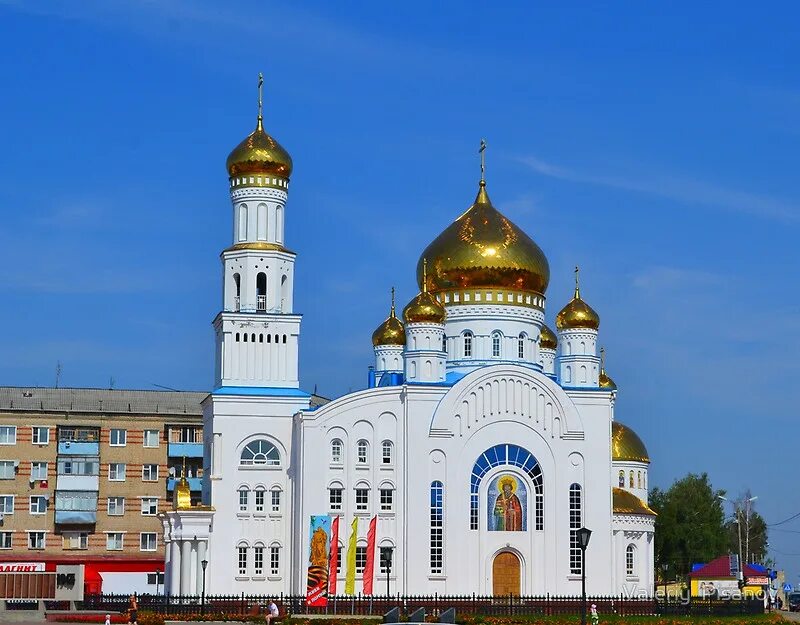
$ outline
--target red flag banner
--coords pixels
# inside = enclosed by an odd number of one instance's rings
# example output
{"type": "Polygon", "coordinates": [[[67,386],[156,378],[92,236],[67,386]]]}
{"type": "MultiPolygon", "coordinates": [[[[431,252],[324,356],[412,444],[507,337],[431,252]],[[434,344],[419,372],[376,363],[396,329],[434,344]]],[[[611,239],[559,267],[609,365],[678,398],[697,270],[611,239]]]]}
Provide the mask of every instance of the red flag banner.
{"type": "Polygon", "coordinates": [[[365,568],[363,574],[363,595],[373,595],[374,572],[376,533],[376,529],[377,515],[370,522],[367,537],[367,548],[365,568]]]}
{"type": "Polygon", "coordinates": [[[334,596],[337,591],[337,572],[339,559],[338,538],[340,517],[336,516],[333,520],[331,526],[330,558],[329,563],[329,596],[334,596]]]}

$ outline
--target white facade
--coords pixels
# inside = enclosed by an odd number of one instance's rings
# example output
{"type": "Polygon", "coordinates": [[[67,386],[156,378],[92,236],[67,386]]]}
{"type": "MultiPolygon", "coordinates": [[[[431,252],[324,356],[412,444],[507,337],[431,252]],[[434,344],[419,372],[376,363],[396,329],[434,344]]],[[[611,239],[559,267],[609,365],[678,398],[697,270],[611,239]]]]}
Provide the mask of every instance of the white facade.
{"type": "MultiPolygon", "coordinates": [[[[598,386],[597,329],[560,329],[558,351],[538,348],[544,316],[544,297],[505,292],[441,293],[437,296],[446,309],[446,323],[410,323],[405,326],[405,345],[375,345],[376,373],[373,386],[311,409],[309,394],[300,390],[297,359],[301,317],[292,311],[295,254],[283,248],[288,180],[274,179],[265,187],[256,176],[232,177],[233,245],[222,254],[224,282],[223,310],[214,321],[217,340],[216,387],[205,403],[204,510],[176,510],[165,516],[165,536],[171,543],[168,582],[173,592],[196,588],[200,549],[208,559],[207,586],[212,593],[305,593],[311,515],[340,515],[340,544],[343,560],[353,518],[360,518],[358,545],[365,547],[369,520],[377,515],[377,545],[394,549],[391,593],[500,594],[496,572],[501,559],[518,563],[516,592],[523,594],[580,594],[581,562],[573,531],[583,525],[593,531],[587,554],[586,583],[589,594],[653,593],[653,516],[645,513],[615,513],[612,491],[624,471],[623,488],[646,503],[647,463],[614,462],[611,435],[616,391],[598,386]],[[629,487],[629,471],[645,476],[629,487]]],[[[362,590],[362,572],[357,570],[356,593],[362,590]]],[[[375,566],[382,593],[386,578],[375,566]]],[[[346,564],[342,564],[339,588],[343,588],[346,564]]]]}

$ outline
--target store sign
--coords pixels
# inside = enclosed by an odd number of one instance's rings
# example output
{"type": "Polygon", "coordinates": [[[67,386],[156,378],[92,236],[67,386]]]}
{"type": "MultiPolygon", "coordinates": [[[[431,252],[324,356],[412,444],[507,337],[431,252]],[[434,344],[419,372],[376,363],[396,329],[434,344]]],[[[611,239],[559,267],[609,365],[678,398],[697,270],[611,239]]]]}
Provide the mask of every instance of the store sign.
{"type": "Polygon", "coordinates": [[[747,585],[756,586],[765,586],[769,584],[769,579],[765,576],[747,576],[746,581],[747,585]]]}
{"type": "Polygon", "coordinates": [[[0,572],[45,572],[45,562],[36,562],[32,563],[28,562],[23,562],[21,563],[0,563],[0,572]]]}

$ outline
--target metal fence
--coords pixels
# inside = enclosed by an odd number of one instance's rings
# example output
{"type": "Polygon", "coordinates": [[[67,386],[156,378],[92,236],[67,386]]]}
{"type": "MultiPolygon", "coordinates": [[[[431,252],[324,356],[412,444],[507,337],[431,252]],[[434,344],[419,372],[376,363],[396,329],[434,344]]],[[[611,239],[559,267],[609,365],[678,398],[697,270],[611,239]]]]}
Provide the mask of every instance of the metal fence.
{"type": "MultiPolygon", "coordinates": [[[[381,616],[395,608],[399,608],[401,616],[405,617],[422,607],[428,614],[436,616],[453,607],[458,615],[499,616],[563,615],[581,613],[582,598],[571,596],[494,596],[462,595],[377,596],[347,595],[329,597],[327,607],[306,606],[305,596],[269,595],[206,595],[204,603],[199,596],[138,595],[139,609],[165,614],[250,615],[264,613],[270,601],[274,599],[282,615],[301,617],[306,614],[325,615],[381,616]]],[[[595,604],[600,614],[635,615],[728,615],[757,614],[764,612],[764,602],[757,598],[725,599],[708,599],[681,597],[639,599],[620,596],[596,596],[587,598],[587,605],[595,604]]],[[[129,603],[129,595],[86,595],[82,608],[112,612],[125,612],[129,603]]]]}

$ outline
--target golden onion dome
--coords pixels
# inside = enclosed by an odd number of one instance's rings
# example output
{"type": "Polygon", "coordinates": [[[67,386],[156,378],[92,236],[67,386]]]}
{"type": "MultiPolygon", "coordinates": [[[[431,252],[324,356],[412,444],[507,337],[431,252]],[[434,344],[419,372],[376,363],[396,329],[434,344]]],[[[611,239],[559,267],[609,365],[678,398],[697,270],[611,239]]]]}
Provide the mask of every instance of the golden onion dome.
{"type": "Polygon", "coordinates": [[[188,481],[186,477],[186,457],[184,456],[181,476],[175,486],[173,493],[173,509],[178,510],[188,509],[192,507],[191,500],[191,489],[188,481]]]}
{"type": "Polygon", "coordinates": [[[395,305],[395,291],[392,287],[392,296],[390,314],[388,318],[378,326],[372,335],[372,340],[373,346],[390,345],[404,346],[406,341],[404,325],[396,316],[395,305]]]}
{"type": "Polygon", "coordinates": [[[410,301],[403,310],[403,318],[406,323],[421,323],[444,324],[446,313],[444,306],[428,291],[427,284],[427,259],[423,259],[423,278],[421,292],[410,301]]]}
{"type": "Polygon", "coordinates": [[[429,265],[428,287],[432,293],[470,289],[505,289],[543,295],[547,288],[550,274],[548,261],[540,247],[522,230],[503,215],[493,206],[486,191],[485,180],[481,179],[477,196],[473,204],[435,239],[430,243],[421,255],[417,268],[418,285],[423,286],[423,258],[428,259],[429,265]]]}
{"type": "Polygon", "coordinates": [[[540,340],[539,345],[540,349],[556,350],[558,345],[557,335],[546,325],[542,324],[540,335],[540,340]]]}
{"type": "Polygon", "coordinates": [[[657,516],[657,513],[650,508],[647,504],[635,495],[624,489],[613,487],[612,501],[614,514],[629,514],[653,516],[657,516]]]}
{"type": "Polygon", "coordinates": [[[616,421],[612,422],[612,434],[611,438],[612,450],[612,461],[650,463],[649,454],[644,444],[637,434],[630,428],[616,421]]]}
{"type": "Polygon", "coordinates": [[[578,277],[579,270],[577,266],[575,269],[575,278],[576,282],[574,295],[572,300],[559,312],[556,318],[556,326],[558,330],[571,329],[591,329],[596,330],[599,328],[600,320],[599,316],[585,301],[581,299],[579,288],[578,277]]]}
{"type": "Polygon", "coordinates": [[[600,354],[601,352],[601,367],[599,375],[599,388],[607,390],[617,390],[617,385],[610,376],[606,373],[604,363],[605,365],[605,348],[601,346],[600,354]]]}
{"type": "Polygon", "coordinates": [[[257,125],[256,129],[241,142],[230,154],[227,159],[226,166],[230,177],[246,174],[266,174],[283,178],[288,180],[292,171],[292,160],[289,154],[275,139],[265,132],[263,126],[262,103],[262,94],[263,76],[259,73],[259,92],[257,125]]]}

